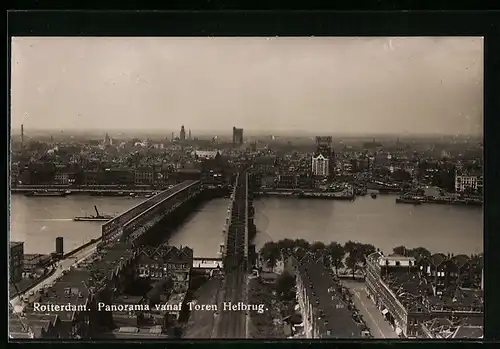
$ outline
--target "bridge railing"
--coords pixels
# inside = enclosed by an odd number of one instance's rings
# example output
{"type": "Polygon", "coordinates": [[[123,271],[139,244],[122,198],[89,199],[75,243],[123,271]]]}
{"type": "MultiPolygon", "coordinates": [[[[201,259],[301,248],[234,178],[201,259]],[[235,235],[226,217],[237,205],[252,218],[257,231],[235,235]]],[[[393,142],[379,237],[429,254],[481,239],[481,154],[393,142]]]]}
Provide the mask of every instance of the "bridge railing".
{"type": "Polygon", "coordinates": [[[227,254],[227,252],[229,241],[230,228],[232,223],[232,214],[235,198],[236,200],[236,192],[238,184],[239,178],[239,174],[237,174],[231,197],[231,201],[228,207],[227,214],[226,222],[223,229],[224,233],[224,242],[223,249],[224,251],[223,256],[225,257],[227,254]]]}
{"type": "Polygon", "coordinates": [[[191,184],[197,181],[186,181],[184,182],[164,191],[161,192],[147,200],[138,204],[116,217],[109,221],[105,223],[101,226],[101,230],[102,236],[106,236],[113,230],[119,228],[125,224],[137,215],[167,198],[171,195],[187,187],[191,184]]]}
{"type": "Polygon", "coordinates": [[[249,182],[249,177],[247,172],[246,171],[244,175],[245,191],[245,206],[244,211],[245,229],[244,252],[245,258],[248,259],[249,234],[248,224],[249,206],[249,197],[248,199],[249,192],[248,188],[249,182]]]}

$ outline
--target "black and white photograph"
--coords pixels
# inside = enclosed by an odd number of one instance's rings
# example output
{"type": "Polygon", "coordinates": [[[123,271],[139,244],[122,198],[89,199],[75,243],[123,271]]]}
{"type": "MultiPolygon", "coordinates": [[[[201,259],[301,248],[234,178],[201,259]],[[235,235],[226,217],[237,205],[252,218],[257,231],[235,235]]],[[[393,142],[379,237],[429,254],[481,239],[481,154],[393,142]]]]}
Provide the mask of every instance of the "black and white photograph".
{"type": "Polygon", "coordinates": [[[483,37],[40,37],[11,37],[10,91],[9,252],[9,339],[71,340],[113,339],[146,341],[152,339],[376,339],[482,339],[484,326],[483,155],[483,37]]]}

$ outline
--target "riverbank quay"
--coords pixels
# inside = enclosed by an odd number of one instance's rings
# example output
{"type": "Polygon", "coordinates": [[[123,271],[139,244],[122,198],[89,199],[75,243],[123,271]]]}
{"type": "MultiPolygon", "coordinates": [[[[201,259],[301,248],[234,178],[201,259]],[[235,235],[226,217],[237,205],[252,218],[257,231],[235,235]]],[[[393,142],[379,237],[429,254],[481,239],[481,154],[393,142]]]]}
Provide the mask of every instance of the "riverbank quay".
{"type": "Polygon", "coordinates": [[[395,202],[399,204],[413,204],[417,205],[422,204],[438,204],[445,205],[478,206],[483,206],[483,200],[478,198],[456,197],[445,196],[441,197],[427,197],[408,195],[403,195],[396,198],[395,202]]]}

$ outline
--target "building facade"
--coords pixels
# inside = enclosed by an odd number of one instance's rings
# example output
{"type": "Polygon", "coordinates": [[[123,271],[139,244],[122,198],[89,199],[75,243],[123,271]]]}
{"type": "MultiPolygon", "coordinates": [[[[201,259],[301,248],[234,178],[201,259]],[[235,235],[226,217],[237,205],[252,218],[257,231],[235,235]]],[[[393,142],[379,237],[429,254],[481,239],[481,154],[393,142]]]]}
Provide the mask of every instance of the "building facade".
{"type": "Polygon", "coordinates": [[[136,266],[137,270],[136,271],[140,277],[158,281],[174,275],[173,279],[177,283],[173,288],[183,288],[189,286],[189,273],[192,266],[193,254],[193,250],[187,247],[179,247],[164,245],[162,245],[157,248],[143,248],[140,252],[136,266]]]}
{"type": "Polygon", "coordinates": [[[22,280],[22,275],[24,267],[23,265],[24,257],[24,242],[10,242],[9,266],[10,278],[10,282],[18,282],[22,280]]]}
{"type": "Polygon", "coordinates": [[[143,168],[139,168],[134,171],[134,183],[137,185],[153,185],[155,182],[155,170],[151,167],[141,167],[143,168]]]}
{"type": "Polygon", "coordinates": [[[329,170],[330,166],[330,160],[326,157],[321,154],[316,155],[315,153],[312,158],[312,171],[314,176],[322,176],[326,177],[329,176],[330,172],[329,170]]]}
{"type": "Polygon", "coordinates": [[[478,192],[482,192],[483,188],[483,175],[467,175],[455,175],[455,190],[457,193],[478,192]]]}
{"type": "Polygon", "coordinates": [[[334,152],[331,145],[332,141],[332,137],[321,137],[317,136],[316,139],[316,150],[312,156],[312,160],[311,164],[312,168],[312,172],[314,176],[326,177],[330,177],[334,175],[335,171],[335,159],[334,152]]]}
{"type": "Polygon", "coordinates": [[[394,323],[397,332],[407,335],[408,314],[405,307],[394,293],[384,282],[382,278],[384,273],[387,275],[392,272],[406,271],[410,272],[411,268],[415,268],[415,259],[411,257],[386,257],[377,252],[367,257],[365,282],[367,287],[367,292],[378,308],[386,318],[391,318],[394,323]]]}

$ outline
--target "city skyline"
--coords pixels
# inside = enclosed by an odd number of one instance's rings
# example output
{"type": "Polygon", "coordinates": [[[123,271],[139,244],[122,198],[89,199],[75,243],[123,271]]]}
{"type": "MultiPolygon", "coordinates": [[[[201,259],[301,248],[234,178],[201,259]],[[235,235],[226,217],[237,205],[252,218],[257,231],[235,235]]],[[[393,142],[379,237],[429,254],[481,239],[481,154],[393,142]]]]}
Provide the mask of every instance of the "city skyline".
{"type": "Polygon", "coordinates": [[[26,130],[113,130],[118,128],[127,133],[163,129],[167,136],[171,131],[179,132],[181,124],[196,134],[224,131],[229,135],[233,126],[244,129],[246,134],[258,133],[357,134],[393,134],[482,135],[483,91],[483,38],[305,38],[17,38],[12,39],[12,74],[11,125],[15,134],[23,123],[26,130]]]}

